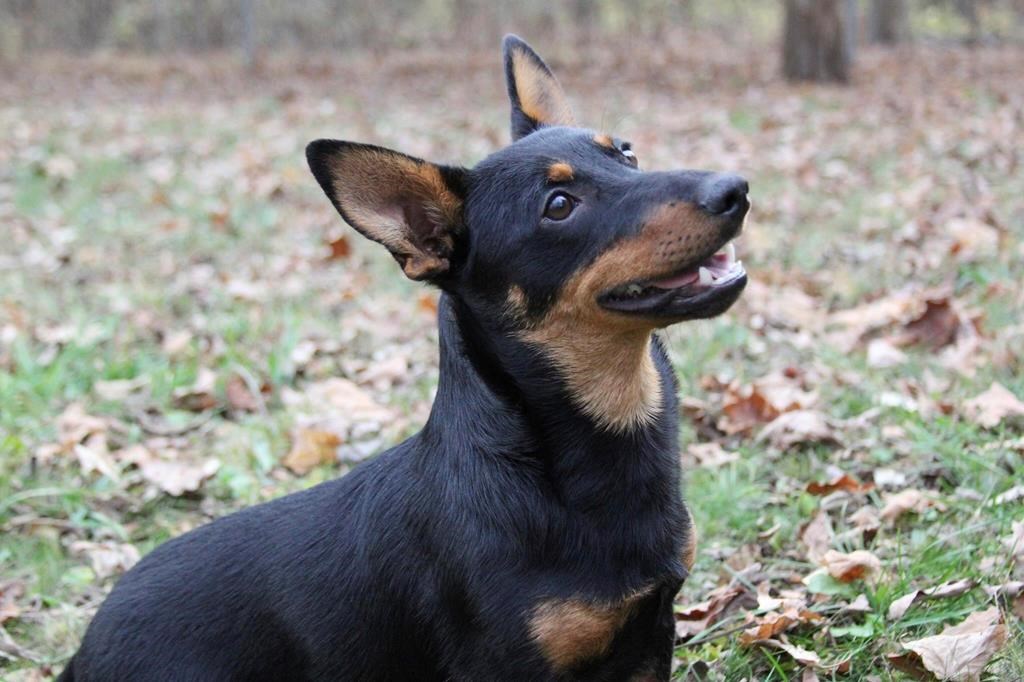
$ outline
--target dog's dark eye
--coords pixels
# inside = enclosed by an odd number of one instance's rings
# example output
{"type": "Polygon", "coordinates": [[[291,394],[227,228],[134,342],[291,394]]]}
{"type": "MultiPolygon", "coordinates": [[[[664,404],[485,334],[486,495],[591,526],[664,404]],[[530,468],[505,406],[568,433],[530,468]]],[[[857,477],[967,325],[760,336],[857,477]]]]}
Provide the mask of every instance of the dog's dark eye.
{"type": "Polygon", "coordinates": [[[571,214],[575,207],[575,202],[570,196],[559,192],[550,197],[545,208],[544,217],[551,220],[560,221],[565,219],[571,214]]]}
{"type": "Polygon", "coordinates": [[[638,168],[638,160],[629,143],[623,143],[623,144],[620,150],[622,154],[631,165],[638,168]]]}

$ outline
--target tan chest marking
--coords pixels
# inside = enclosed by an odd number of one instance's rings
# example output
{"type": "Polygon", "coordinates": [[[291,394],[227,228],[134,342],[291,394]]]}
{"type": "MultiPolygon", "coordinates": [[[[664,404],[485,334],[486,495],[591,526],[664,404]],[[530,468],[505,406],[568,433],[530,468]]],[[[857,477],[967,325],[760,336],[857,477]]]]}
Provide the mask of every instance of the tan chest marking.
{"type": "Polygon", "coordinates": [[[638,603],[652,589],[646,589],[617,602],[604,604],[588,602],[578,599],[555,599],[542,601],[535,606],[529,621],[530,633],[545,658],[556,672],[564,671],[583,661],[601,656],[606,653],[616,634],[630,616],[638,603]]]}

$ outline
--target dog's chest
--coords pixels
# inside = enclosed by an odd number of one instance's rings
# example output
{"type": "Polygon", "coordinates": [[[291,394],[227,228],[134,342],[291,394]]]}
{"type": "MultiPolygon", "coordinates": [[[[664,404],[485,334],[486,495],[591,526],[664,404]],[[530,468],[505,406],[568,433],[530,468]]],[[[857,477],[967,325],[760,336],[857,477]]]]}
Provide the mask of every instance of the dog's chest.
{"type": "Polygon", "coordinates": [[[649,596],[655,588],[651,587],[611,602],[591,601],[575,598],[542,600],[533,607],[528,623],[529,632],[544,657],[556,672],[564,671],[583,661],[599,657],[607,652],[615,636],[622,628],[644,598],[649,596]]]}

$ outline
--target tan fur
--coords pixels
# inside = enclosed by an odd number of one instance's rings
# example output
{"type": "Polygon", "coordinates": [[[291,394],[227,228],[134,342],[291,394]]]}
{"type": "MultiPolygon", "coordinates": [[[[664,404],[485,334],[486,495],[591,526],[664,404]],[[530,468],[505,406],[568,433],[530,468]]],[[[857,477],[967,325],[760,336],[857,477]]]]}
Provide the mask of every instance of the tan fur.
{"type": "Polygon", "coordinates": [[[534,609],[529,622],[530,633],[545,658],[556,672],[562,672],[579,663],[605,654],[616,634],[632,613],[637,604],[651,590],[647,589],[633,594],[616,603],[591,603],[580,599],[548,600],[539,603],[534,609]]]}
{"type": "Polygon", "coordinates": [[[568,163],[562,162],[556,162],[549,167],[547,175],[548,180],[552,182],[568,182],[572,180],[574,176],[573,168],[568,163]]]}
{"type": "Polygon", "coordinates": [[[691,570],[696,560],[699,534],[696,526],[693,522],[692,515],[687,508],[687,513],[690,518],[690,525],[686,544],[683,549],[682,556],[682,561],[687,570],[691,570]]]}
{"type": "Polygon", "coordinates": [[[662,406],[662,390],[650,349],[652,330],[665,322],[606,311],[595,301],[600,294],[627,282],[668,275],[712,246],[716,238],[713,226],[707,224],[701,213],[687,203],[660,206],[648,219],[641,234],[614,247],[571,277],[544,318],[523,331],[522,337],[528,342],[543,348],[564,377],[574,401],[583,412],[607,429],[620,432],[650,423],[662,406]]]}
{"type": "Polygon", "coordinates": [[[594,136],[594,141],[599,145],[610,149],[614,149],[615,145],[612,137],[607,134],[601,133],[594,136]]]}
{"type": "Polygon", "coordinates": [[[565,126],[575,126],[575,119],[564,93],[557,80],[540,66],[527,54],[517,48],[512,52],[513,66],[513,76],[521,110],[530,118],[544,125],[565,126]]]}
{"type": "Polygon", "coordinates": [[[453,248],[452,235],[444,232],[434,235],[441,246],[430,251],[411,233],[397,204],[403,199],[421,202],[425,211],[442,225],[456,227],[461,224],[462,202],[449,190],[436,166],[394,153],[371,150],[354,150],[332,159],[330,170],[337,194],[335,198],[344,214],[358,231],[388,248],[400,262],[407,276],[413,279],[421,279],[445,272],[449,265],[445,254],[453,248]]]}
{"type": "Polygon", "coordinates": [[[528,308],[528,300],[524,291],[518,285],[512,285],[509,290],[506,301],[506,313],[514,319],[523,319],[526,315],[528,308]]]}

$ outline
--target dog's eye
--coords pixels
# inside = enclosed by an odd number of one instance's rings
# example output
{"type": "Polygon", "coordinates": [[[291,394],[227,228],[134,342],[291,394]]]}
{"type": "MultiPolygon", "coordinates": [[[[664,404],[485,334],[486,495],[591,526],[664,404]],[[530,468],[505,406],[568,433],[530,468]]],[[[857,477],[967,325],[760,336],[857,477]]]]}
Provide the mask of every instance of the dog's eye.
{"type": "Polygon", "coordinates": [[[638,160],[635,154],[632,150],[628,143],[624,143],[621,148],[621,153],[632,166],[638,167],[638,160]]]}
{"type": "Polygon", "coordinates": [[[575,203],[573,199],[566,194],[560,192],[552,195],[549,199],[545,208],[544,217],[551,220],[560,221],[565,219],[571,214],[575,207],[575,203]]]}

